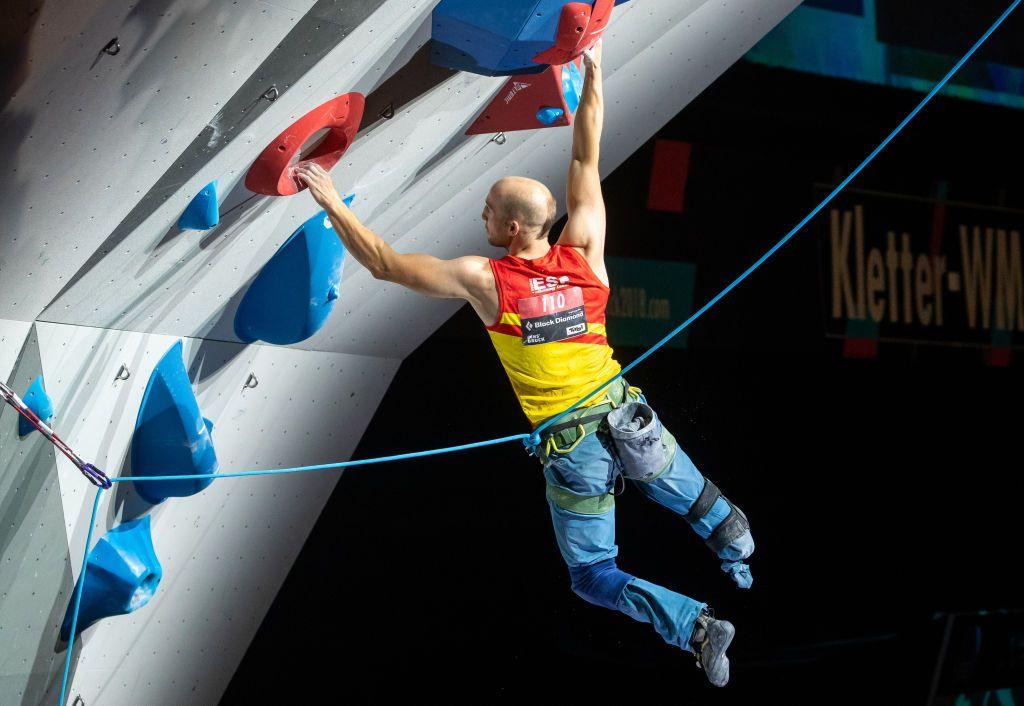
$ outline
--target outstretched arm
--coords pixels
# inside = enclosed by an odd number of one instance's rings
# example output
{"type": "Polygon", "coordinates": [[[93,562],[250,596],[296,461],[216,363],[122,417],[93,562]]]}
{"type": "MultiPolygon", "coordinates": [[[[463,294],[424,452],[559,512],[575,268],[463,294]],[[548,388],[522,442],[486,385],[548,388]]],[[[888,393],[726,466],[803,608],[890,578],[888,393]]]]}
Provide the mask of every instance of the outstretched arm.
{"type": "Polygon", "coordinates": [[[398,253],[378,235],[361,223],[339,196],[328,173],[314,162],[296,167],[296,176],[307,185],[312,196],[325,211],[348,252],[376,278],[396,283],[430,297],[464,299],[470,302],[483,320],[490,325],[497,316],[498,300],[492,272],[486,257],[468,256],[446,260],[422,253],[398,253]]]}
{"type": "Polygon", "coordinates": [[[607,276],[604,263],[605,211],[599,169],[599,147],[604,114],[601,66],[601,41],[593,49],[583,55],[586,72],[579,106],[574,118],[572,151],[567,184],[567,202],[568,220],[557,243],[581,248],[586,258],[599,277],[607,283],[607,276]]]}

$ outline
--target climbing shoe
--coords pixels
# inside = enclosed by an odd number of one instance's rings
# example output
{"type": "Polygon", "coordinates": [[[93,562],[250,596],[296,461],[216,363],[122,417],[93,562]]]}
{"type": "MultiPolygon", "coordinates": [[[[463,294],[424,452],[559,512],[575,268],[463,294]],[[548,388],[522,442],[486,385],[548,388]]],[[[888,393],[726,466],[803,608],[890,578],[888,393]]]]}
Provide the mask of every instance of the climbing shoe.
{"type": "Polygon", "coordinates": [[[703,669],[708,679],[714,686],[723,687],[729,682],[729,659],[725,653],[735,635],[735,628],[730,622],[715,619],[704,609],[697,619],[690,642],[696,656],[698,667],[703,669]]]}

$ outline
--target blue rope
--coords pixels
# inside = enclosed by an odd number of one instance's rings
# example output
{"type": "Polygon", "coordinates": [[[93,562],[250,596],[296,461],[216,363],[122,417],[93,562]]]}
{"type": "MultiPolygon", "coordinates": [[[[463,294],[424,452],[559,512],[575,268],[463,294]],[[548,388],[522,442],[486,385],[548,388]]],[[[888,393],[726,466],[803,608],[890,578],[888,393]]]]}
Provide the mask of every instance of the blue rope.
{"type": "Polygon", "coordinates": [[[61,686],[59,705],[65,704],[66,689],[74,646],[81,599],[86,573],[94,526],[101,497],[104,492],[104,488],[97,488],[91,513],[85,545],[83,561],[78,583],[73,611],[70,636],[67,644],[65,661],[61,686]]]}
{"type": "Polygon", "coordinates": [[[880,154],[889,144],[947,84],[951,79],[988,39],[1017,7],[1022,0],[1015,0],[999,18],[896,128],[834,190],[790,231],[756,261],[721,291],[687,319],[618,373],[562,412],[537,427],[526,443],[532,446],[539,444],[541,431],[553,424],[591,399],[613,382],[629,372],[693,323],[763,264],[801,230],[880,154]]]}
{"type": "MultiPolygon", "coordinates": [[[[865,169],[945,86],[1020,4],[1022,0],[1015,0],[1010,6],[897,127],[816,207],[770,249],[715,296],[688,318],[619,372],[562,412],[541,424],[530,434],[520,434],[460,445],[359,460],[299,467],[217,474],[111,478],[111,482],[139,482],[163,480],[185,480],[203,478],[224,478],[286,474],[374,464],[443,454],[505,443],[518,440],[531,447],[540,443],[540,432],[587,402],[613,382],[625,375],[679,334],[710,309],[771,257],[801,230],[865,169]]],[[[95,496],[75,603],[59,703],[63,706],[76,630],[80,604],[93,528],[103,488],[98,488],[95,496]]]]}
{"type": "Polygon", "coordinates": [[[459,445],[358,460],[354,460],[307,466],[278,469],[242,471],[241,472],[180,475],[111,478],[111,483],[124,482],[139,482],[177,480],[189,480],[207,478],[231,478],[270,475],[278,475],[359,466],[438,455],[489,446],[526,439],[528,434],[518,434],[509,436],[459,445]]]}

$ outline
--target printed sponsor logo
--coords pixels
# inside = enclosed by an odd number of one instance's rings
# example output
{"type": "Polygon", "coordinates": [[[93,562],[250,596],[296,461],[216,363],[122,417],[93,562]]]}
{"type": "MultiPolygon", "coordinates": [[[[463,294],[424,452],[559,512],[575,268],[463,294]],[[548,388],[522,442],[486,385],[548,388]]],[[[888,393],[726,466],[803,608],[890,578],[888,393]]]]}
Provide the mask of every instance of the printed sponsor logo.
{"type": "Polygon", "coordinates": [[[564,275],[559,277],[551,276],[530,278],[529,282],[531,291],[537,293],[552,291],[564,288],[568,286],[569,277],[564,275]]]}
{"type": "Polygon", "coordinates": [[[521,91],[525,89],[530,88],[532,84],[513,81],[512,88],[506,95],[504,101],[508,105],[514,97],[521,91]]]}
{"type": "Polygon", "coordinates": [[[585,333],[586,329],[586,323],[582,323],[573,325],[567,327],[566,332],[568,336],[573,336],[585,333]]]}

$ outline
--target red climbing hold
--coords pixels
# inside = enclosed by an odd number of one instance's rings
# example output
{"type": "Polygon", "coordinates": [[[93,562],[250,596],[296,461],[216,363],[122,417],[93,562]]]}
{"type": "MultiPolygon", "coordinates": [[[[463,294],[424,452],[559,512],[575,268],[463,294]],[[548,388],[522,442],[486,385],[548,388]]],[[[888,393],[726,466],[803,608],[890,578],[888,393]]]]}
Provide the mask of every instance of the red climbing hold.
{"type": "Polygon", "coordinates": [[[614,0],[597,0],[593,4],[578,2],[570,2],[563,6],[556,34],[554,47],[537,54],[532,60],[537,63],[554,65],[567,63],[579,57],[584,51],[593,47],[601,37],[608,24],[614,4],[614,0]]]}
{"type": "Polygon", "coordinates": [[[364,107],[364,95],[353,92],[342,95],[323,104],[307,113],[277,136],[256,159],[250,168],[245,179],[246,188],[256,193],[276,196],[291,195],[307,188],[292,176],[296,165],[313,161],[327,170],[334,168],[354,139],[362,118],[364,107]],[[311,152],[295,160],[304,144],[318,131],[326,128],[331,130],[311,152]]]}
{"type": "Polygon", "coordinates": [[[580,67],[582,60],[577,58],[574,62],[549,67],[544,73],[512,76],[502,87],[491,102],[470,126],[467,135],[516,131],[569,125],[579,102],[580,67]],[[557,116],[543,121],[539,118],[547,116],[557,116]]]}

